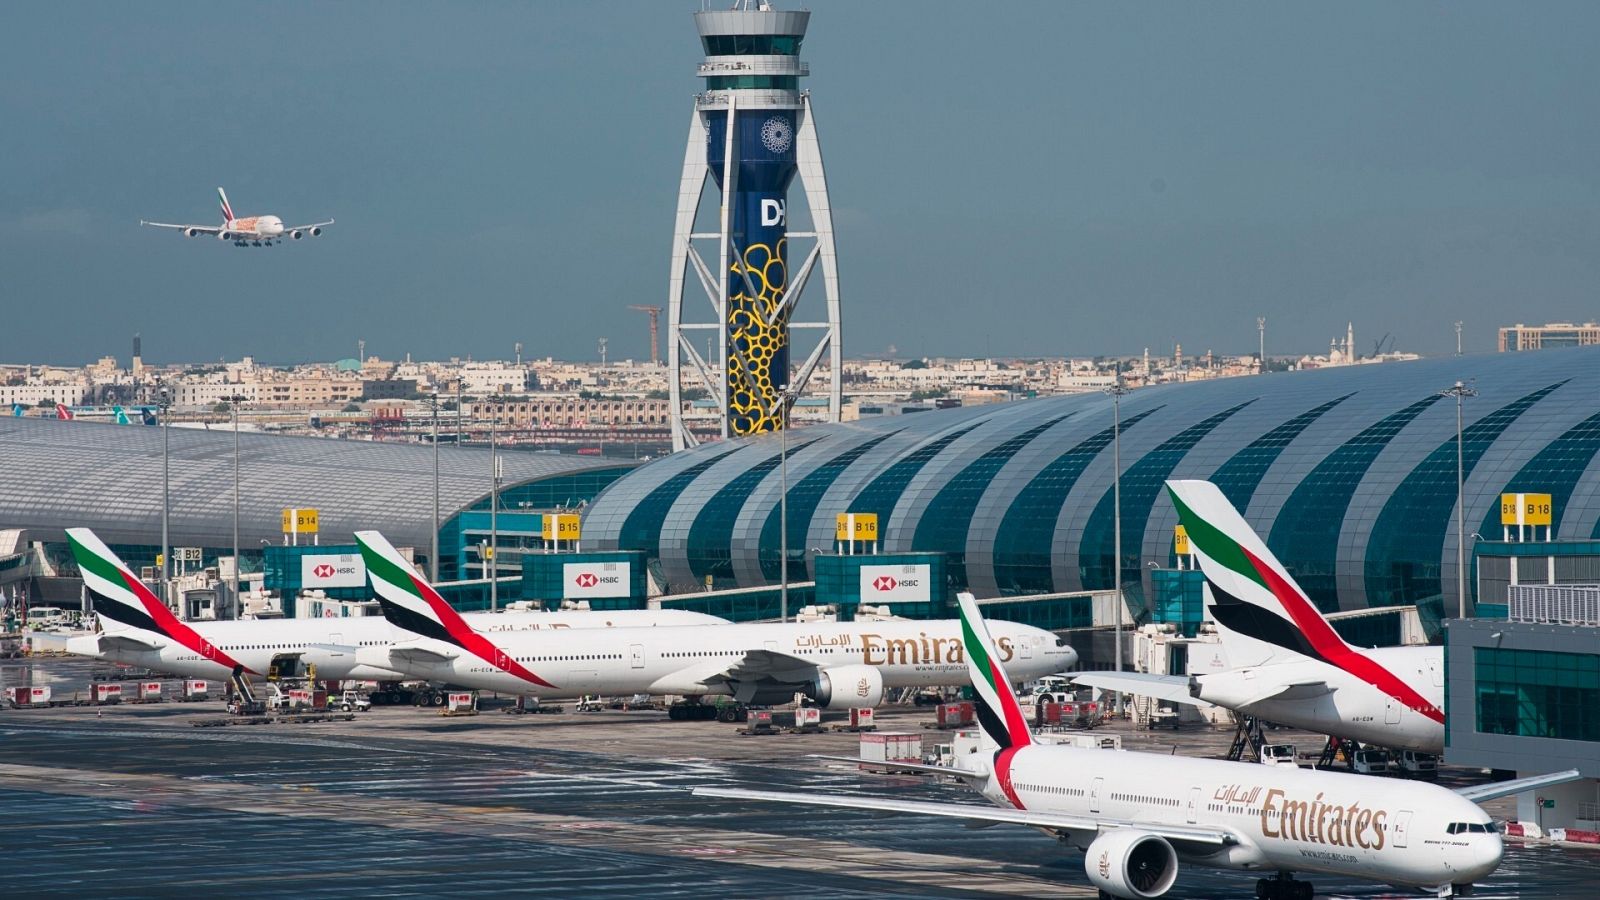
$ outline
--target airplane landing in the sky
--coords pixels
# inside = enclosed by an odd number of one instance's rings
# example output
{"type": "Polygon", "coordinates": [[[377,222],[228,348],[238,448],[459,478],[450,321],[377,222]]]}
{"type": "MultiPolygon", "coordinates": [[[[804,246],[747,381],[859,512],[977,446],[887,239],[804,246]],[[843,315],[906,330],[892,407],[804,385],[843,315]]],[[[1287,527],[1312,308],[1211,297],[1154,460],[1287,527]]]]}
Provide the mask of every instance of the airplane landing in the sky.
{"type": "Polygon", "coordinates": [[[320,236],[324,227],[334,223],[333,219],[306,225],[285,226],[280,217],[268,215],[236,218],[223,188],[218,187],[223,223],[219,226],[172,224],[141,220],[141,225],[178,229],[186,238],[203,234],[216,236],[219,240],[232,241],[235,246],[269,246],[281,242],[285,235],[297,241],[306,236],[320,236]]]}

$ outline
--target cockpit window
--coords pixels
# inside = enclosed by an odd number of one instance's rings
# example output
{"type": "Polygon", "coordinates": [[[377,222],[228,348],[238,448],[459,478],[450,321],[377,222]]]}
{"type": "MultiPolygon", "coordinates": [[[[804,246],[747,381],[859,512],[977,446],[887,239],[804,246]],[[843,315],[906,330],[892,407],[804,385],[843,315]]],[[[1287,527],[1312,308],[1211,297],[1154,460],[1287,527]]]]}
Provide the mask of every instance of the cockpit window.
{"type": "Polygon", "coordinates": [[[1450,823],[1447,827],[1447,833],[1454,835],[1464,833],[1495,833],[1495,829],[1492,823],[1474,823],[1459,822],[1455,823],[1450,823]]]}

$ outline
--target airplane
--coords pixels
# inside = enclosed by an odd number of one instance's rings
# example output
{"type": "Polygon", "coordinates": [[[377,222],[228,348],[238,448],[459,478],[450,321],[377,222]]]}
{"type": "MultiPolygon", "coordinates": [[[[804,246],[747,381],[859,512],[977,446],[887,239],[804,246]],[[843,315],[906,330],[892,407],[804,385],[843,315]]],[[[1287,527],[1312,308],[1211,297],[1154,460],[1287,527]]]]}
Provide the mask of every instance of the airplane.
{"type": "Polygon", "coordinates": [[[1389,748],[1440,754],[1444,745],[1444,661],[1442,646],[1357,648],[1343,640],[1217,487],[1206,481],[1173,480],[1166,483],[1205,579],[1204,598],[1216,626],[1229,668],[1187,676],[1126,672],[1096,672],[1074,676],[1075,683],[1187,704],[1208,703],[1271,722],[1389,748]]]}
{"type": "Polygon", "coordinates": [[[1383,781],[1356,774],[1208,759],[1052,745],[1031,734],[1000,655],[970,593],[959,596],[965,658],[977,705],[979,747],[956,766],[893,763],[895,768],[953,776],[976,788],[993,806],[945,802],[909,801],[838,793],[792,793],[723,788],[694,788],[696,796],[821,806],[962,819],[975,827],[1005,823],[1031,826],[1085,851],[1085,871],[1102,897],[1144,900],[1166,896],[1178,878],[1180,862],[1216,868],[1274,873],[1257,881],[1256,896],[1265,900],[1311,900],[1312,884],[1292,878],[1294,872],[1313,872],[1423,889],[1443,898],[1495,871],[1503,852],[1501,836],[1478,802],[1580,778],[1578,769],[1453,791],[1427,782],[1383,781]]]}
{"type": "MultiPolygon", "coordinates": [[[[692,698],[693,712],[674,706],[673,717],[705,718],[713,707],[697,703],[706,695],[727,695],[744,704],[764,705],[788,702],[801,692],[830,710],[878,706],[887,689],[952,684],[964,680],[959,631],[954,621],[836,622],[719,625],[658,629],[627,628],[558,634],[523,632],[487,637],[451,609],[378,532],[364,531],[355,534],[382,611],[392,624],[417,636],[412,641],[358,649],[362,664],[401,671],[410,676],[467,687],[549,699],[565,699],[590,694],[674,694],[692,698]]],[[[1025,679],[1067,670],[1077,663],[1077,653],[1050,632],[1022,624],[1000,623],[1001,650],[1025,679]]]]}
{"type": "Polygon", "coordinates": [[[219,226],[171,224],[141,220],[140,224],[155,227],[179,229],[185,237],[194,237],[201,234],[214,235],[220,240],[233,242],[235,246],[270,246],[274,243],[280,243],[285,235],[296,241],[308,235],[314,237],[320,236],[325,226],[335,224],[333,219],[307,225],[285,226],[281,218],[273,215],[236,218],[224,189],[218,186],[223,223],[219,226]]]}
{"type": "MultiPolygon", "coordinates": [[[[67,652],[194,678],[226,680],[236,671],[258,675],[315,665],[319,679],[398,681],[404,676],[392,670],[357,663],[357,648],[382,646],[404,636],[380,616],[330,619],[284,619],[188,622],[179,621],[160,600],[89,528],[68,528],[67,535],[102,631],[68,639],[67,652]]],[[[727,624],[719,617],[679,610],[646,610],[638,611],[581,611],[467,614],[476,628],[487,631],[556,630],[628,625],[633,630],[648,626],[727,624]]]]}

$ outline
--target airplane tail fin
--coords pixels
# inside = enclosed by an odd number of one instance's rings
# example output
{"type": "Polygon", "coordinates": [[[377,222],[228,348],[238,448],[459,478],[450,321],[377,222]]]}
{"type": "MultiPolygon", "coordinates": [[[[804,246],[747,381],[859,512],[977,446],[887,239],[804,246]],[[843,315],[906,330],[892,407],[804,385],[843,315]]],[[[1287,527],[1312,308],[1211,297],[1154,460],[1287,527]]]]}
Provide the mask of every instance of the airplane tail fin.
{"type": "Polygon", "coordinates": [[[1201,480],[1170,480],[1166,484],[1206,581],[1206,602],[1219,631],[1230,665],[1241,667],[1306,658],[1327,661],[1353,652],[1216,485],[1201,480]]]}
{"type": "Polygon", "coordinates": [[[71,410],[63,404],[57,402],[56,407],[56,416],[58,420],[72,420],[74,416],[71,410]]]}
{"type": "Polygon", "coordinates": [[[119,425],[129,425],[131,422],[124,408],[120,406],[113,406],[113,415],[115,423],[119,425]]]}
{"type": "Polygon", "coordinates": [[[399,553],[381,533],[374,531],[357,531],[354,536],[360,548],[367,573],[385,617],[396,627],[420,636],[441,641],[464,650],[521,679],[540,686],[554,687],[524,667],[483,635],[475,631],[399,553]]]}
{"type": "Polygon", "coordinates": [[[224,218],[224,224],[231,222],[236,218],[231,207],[231,205],[223,188],[219,186],[217,189],[219,195],[221,211],[224,218]]]}
{"type": "Polygon", "coordinates": [[[244,669],[240,664],[175,617],[163,602],[88,528],[67,528],[67,535],[73,555],[104,631],[112,632],[133,629],[153,633],[188,648],[207,660],[238,670],[244,669]]]}
{"type": "Polygon", "coordinates": [[[25,407],[20,403],[14,403],[12,406],[12,415],[15,417],[25,417],[25,407]]]}
{"type": "Polygon", "coordinates": [[[983,736],[985,749],[1002,751],[1016,750],[1031,744],[1032,738],[1023,712],[1000,660],[994,650],[995,646],[972,594],[964,592],[958,595],[963,647],[970,679],[976,695],[976,712],[983,736]]]}
{"type": "Polygon", "coordinates": [[[140,413],[143,425],[148,426],[154,426],[158,424],[158,420],[154,410],[149,407],[144,407],[140,409],[140,413]]]}

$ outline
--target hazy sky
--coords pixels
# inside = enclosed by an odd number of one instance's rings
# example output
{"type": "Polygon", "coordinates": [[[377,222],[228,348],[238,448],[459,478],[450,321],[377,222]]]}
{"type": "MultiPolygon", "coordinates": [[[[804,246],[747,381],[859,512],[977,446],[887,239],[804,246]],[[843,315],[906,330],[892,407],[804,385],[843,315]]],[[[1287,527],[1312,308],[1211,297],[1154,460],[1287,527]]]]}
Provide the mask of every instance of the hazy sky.
{"type": "MultiPolygon", "coordinates": [[[[1256,315],[1267,315],[1269,352],[1318,351],[1353,318],[1361,350],[1388,332],[1402,349],[1453,350],[1452,321],[1464,319],[1469,350],[1492,349],[1497,324],[1599,317],[1600,160],[1600,6],[1592,3],[870,3],[815,0],[804,56],[834,198],[849,355],[1086,354],[1254,349],[1256,315]]],[[[520,339],[528,355],[591,359],[603,334],[614,358],[647,355],[646,319],[627,303],[663,304],[676,184],[700,54],[691,18],[696,0],[576,3],[7,3],[0,25],[0,362],[81,362],[112,352],[125,359],[136,330],[151,361],[255,357],[272,363],[353,356],[358,337],[383,357],[509,357],[520,339]],[[239,214],[276,213],[292,223],[337,217],[325,238],[247,251],[136,226],[140,219],[214,223],[216,184],[226,185],[239,214]]]]}

